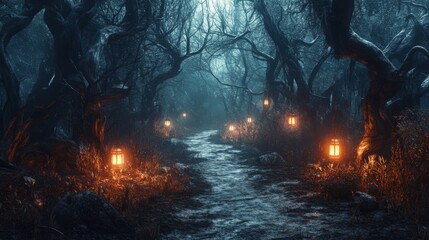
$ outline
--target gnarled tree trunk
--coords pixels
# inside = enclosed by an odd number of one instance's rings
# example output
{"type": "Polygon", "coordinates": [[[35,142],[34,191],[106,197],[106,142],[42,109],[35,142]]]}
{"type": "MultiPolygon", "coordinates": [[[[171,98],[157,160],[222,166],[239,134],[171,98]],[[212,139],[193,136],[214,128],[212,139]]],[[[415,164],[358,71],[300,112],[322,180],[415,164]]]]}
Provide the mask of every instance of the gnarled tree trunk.
{"type": "MultiPolygon", "coordinates": [[[[354,0],[308,0],[315,14],[321,23],[328,45],[332,47],[337,58],[349,58],[358,61],[368,68],[371,80],[367,95],[362,102],[362,109],[364,117],[364,135],[359,145],[357,153],[358,161],[365,159],[368,155],[375,154],[382,154],[388,151],[391,138],[392,130],[394,126],[392,117],[388,112],[386,104],[390,100],[395,96],[401,88],[405,77],[408,72],[412,67],[408,57],[404,62],[400,68],[396,69],[392,63],[380,49],[370,42],[362,38],[351,29],[350,24],[354,9],[354,0]]],[[[425,50],[421,49],[412,51],[411,56],[418,52],[425,52],[425,50]]]]}
{"type": "Polygon", "coordinates": [[[2,27],[0,34],[0,72],[2,84],[4,86],[7,97],[1,116],[0,136],[1,138],[1,154],[0,159],[10,161],[12,160],[16,152],[21,146],[25,144],[28,139],[25,133],[29,123],[21,113],[22,101],[20,95],[20,90],[18,78],[15,74],[6,51],[12,37],[24,29],[29,25],[36,14],[42,10],[43,6],[43,1],[31,0],[26,1],[20,14],[9,19],[2,27]]]}

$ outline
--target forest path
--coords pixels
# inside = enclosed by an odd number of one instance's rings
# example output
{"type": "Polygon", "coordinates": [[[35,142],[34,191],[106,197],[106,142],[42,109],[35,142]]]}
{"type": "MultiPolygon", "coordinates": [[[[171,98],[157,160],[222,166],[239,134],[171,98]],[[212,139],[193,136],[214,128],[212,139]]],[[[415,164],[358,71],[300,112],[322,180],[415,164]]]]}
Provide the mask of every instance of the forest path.
{"type": "MultiPolygon", "coordinates": [[[[311,195],[300,187],[301,183],[295,178],[297,170],[292,168],[287,169],[283,166],[273,167],[268,167],[255,164],[256,158],[250,158],[245,152],[227,144],[214,143],[210,140],[218,131],[205,131],[182,140],[174,140],[188,145],[188,150],[195,153],[194,159],[199,159],[183,166],[200,172],[207,183],[208,189],[191,197],[191,203],[177,206],[174,217],[179,221],[170,226],[171,230],[161,237],[168,239],[288,239],[292,238],[301,239],[305,238],[312,239],[328,235],[334,231],[338,234],[339,229],[333,229],[332,215],[322,214],[324,207],[315,205],[303,200],[311,195]]],[[[349,212],[337,212],[336,220],[342,221],[349,212]]]]}

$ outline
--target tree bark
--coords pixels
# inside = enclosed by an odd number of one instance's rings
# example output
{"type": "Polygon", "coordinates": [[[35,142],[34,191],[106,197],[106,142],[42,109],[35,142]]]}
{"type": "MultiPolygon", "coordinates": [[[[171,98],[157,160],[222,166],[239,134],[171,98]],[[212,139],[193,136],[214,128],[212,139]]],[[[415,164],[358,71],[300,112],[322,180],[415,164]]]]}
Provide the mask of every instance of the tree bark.
{"type": "Polygon", "coordinates": [[[393,127],[393,121],[386,108],[386,103],[395,96],[402,87],[403,79],[406,74],[411,68],[407,67],[401,68],[397,70],[392,63],[380,49],[370,42],[362,38],[351,29],[350,24],[354,9],[354,0],[310,0],[311,5],[322,26],[328,45],[332,47],[337,58],[349,58],[357,61],[366,66],[369,71],[371,81],[367,95],[362,103],[362,109],[364,117],[364,135],[358,147],[357,156],[357,160],[361,161],[371,154],[382,154],[389,151],[389,142],[391,138],[393,127]]]}
{"type": "Polygon", "coordinates": [[[1,80],[6,92],[6,101],[1,116],[0,134],[2,139],[1,142],[1,159],[11,161],[20,145],[25,144],[26,140],[20,138],[26,138],[23,129],[26,121],[18,117],[20,113],[22,105],[22,101],[20,95],[20,89],[19,82],[10,63],[10,61],[6,51],[11,38],[24,29],[29,25],[36,14],[42,10],[43,4],[41,1],[33,1],[29,0],[25,2],[24,7],[20,14],[9,19],[2,27],[0,34],[0,68],[1,80]]]}

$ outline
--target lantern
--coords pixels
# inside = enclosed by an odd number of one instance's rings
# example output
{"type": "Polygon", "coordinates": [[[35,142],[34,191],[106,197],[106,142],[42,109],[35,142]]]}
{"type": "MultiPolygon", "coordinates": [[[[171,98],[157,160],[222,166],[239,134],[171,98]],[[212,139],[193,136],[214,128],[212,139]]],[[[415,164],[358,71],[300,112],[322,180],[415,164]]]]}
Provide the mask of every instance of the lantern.
{"type": "Polygon", "coordinates": [[[185,112],[183,112],[182,115],[183,118],[186,118],[187,117],[187,113],[185,112]]]}
{"type": "Polygon", "coordinates": [[[270,106],[270,100],[268,98],[264,98],[263,103],[264,108],[269,108],[270,106]]]}
{"type": "Polygon", "coordinates": [[[247,117],[247,123],[249,123],[249,124],[253,122],[253,121],[252,117],[247,117]]]}
{"type": "Polygon", "coordinates": [[[164,126],[169,127],[171,126],[171,121],[169,120],[165,120],[164,122],[164,126]]]}
{"type": "Polygon", "coordinates": [[[289,116],[288,117],[288,125],[291,127],[295,127],[297,124],[297,117],[293,115],[289,116]]]}
{"type": "Polygon", "coordinates": [[[329,157],[332,159],[339,159],[340,157],[340,143],[339,139],[335,138],[333,140],[332,138],[329,147],[329,157]]]}
{"type": "Polygon", "coordinates": [[[230,133],[231,132],[235,131],[235,126],[234,125],[230,125],[229,128],[230,133]]]}
{"type": "Polygon", "coordinates": [[[120,148],[114,148],[113,150],[112,148],[111,154],[112,166],[116,168],[122,168],[124,166],[125,162],[124,153],[122,149],[120,148]]]}

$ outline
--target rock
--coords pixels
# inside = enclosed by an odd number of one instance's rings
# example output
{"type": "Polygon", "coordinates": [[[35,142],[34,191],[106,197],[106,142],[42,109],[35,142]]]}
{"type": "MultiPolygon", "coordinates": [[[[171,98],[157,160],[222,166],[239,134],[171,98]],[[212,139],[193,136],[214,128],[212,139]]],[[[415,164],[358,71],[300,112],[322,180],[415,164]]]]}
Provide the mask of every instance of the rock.
{"type": "Polygon", "coordinates": [[[259,164],[260,163],[266,165],[282,164],[286,163],[285,159],[279,154],[275,152],[273,152],[271,153],[265,154],[258,157],[259,164]]]}
{"type": "Polygon", "coordinates": [[[61,199],[53,209],[51,215],[51,220],[54,226],[65,232],[69,232],[86,228],[91,231],[99,231],[111,233],[121,233],[130,231],[130,227],[121,214],[105,199],[90,191],[81,192],[67,195],[61,199]]]}
{"type": "Polygon", "coordinates": [[[372,196],[366,193],[357,191],[353,195],[354,201],[359,210],[365,212],[377,210],[379,207],[375,197],[372,196]]]}

